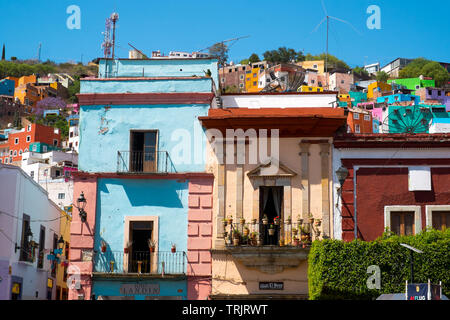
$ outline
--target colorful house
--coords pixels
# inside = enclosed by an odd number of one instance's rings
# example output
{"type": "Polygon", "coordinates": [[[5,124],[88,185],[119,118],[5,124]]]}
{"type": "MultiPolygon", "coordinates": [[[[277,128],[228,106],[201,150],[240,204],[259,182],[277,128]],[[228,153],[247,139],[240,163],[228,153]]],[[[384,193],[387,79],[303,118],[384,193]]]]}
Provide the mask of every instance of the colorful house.
{"type": "Polygon", "coordinates": [[[445,106],[438,106],[418,105],[412,106],[390,105],[388,109],[387,119],[383,120],[383,125],[384,129],[388,129],[390,133],[429,133],[430,121],[434,118],[449,118],[450,114],[445,111],[445,106]]]}
{"type": "Polygon", "coordinates": [[[14,96],[15,84],[16,83],[12,80],[6,79],[2,79],[4,80],[0,80],[0,95],[10,96],[14,96]]]}
{"type": "Polygon", "coordinates": [[[333,150],[334,194],[334,238],[349,241],[356,239],[371,241],[381,236],[386,229],[399,235],[416,235],[426,228],[442,229],[450,227],[450,194],[448,190],[448,181],[450,181],[450,140],[448,134],[403,134],[344,135],[335,137],[333,150]],[[337,173],[346,171],[349,173],[338,178],[337,173]]]}
{"type": "Polygon", "coordinates": [[[311,69],[316,70],[319,74],[323,74],[325,71],[325,61],[323,60],[319,60],[315,61],[306,61],[298,62],[297,64],[301,66],[302,68],[307,69],[311,69]]]}
{"type": "Polygon", "coordinates": [[[412,101],[414,105],[418,105],[420,102],[420,97],[416,95],[402,94],[393,94],[395,95],[382,96],[377,98],[377,103],[380,103],[393,104],[397,102],[408,102],[412,101]]]}
{"type": "Polygon", "coordinates": [[[446,110],[450,112],[450,90],[448,90],[441,88],[436,88],[429,87],[425,88],[421,88],[417,90],[416,89],[416,94],[420,97],[420,101],[425,104],[441,104],[446,106],[446,110]]]}
{"type": "MultiPolygon", "coordinates": [[[[287,107],[291,94],[276,94],[277,102],[270,108],[248,108],[241,96],[224,96],[223,108],[211,108],[207,116],[198,117],[204,128],[216,131],[208,145],[208,172],[214,175],[213,199],[214,217],[212,260],[212,286],[210,299],[306,299],[308,295],[307,274],[308,266],[307,259],[310,241],[331,236],[331,209],[330,187],[332,174],[331,169],[331,138],[336,130],[346,124],[344,109],[328,107],[317,108],[287,107]],[[254,146],[268,140],[268,144],[259,147],[259,157],[254,146]],[[277,135],[272,129],[279,130],[277,135]],[[231,105],[226,101],[235,101],[231,105]],[[227,136],[230,129],[233,133],[227,136]]],[[[253,95],[250,99],[261,105],[274,94],[262,94],[258,96],[253,95]]]]}
{"type": "Polygon", "coordinates": [[[7,146],[9,150],[9,154],[6,154],[0,157],[0,163],[13,164],[20,164],[22,157],[22,153],[30,151],[30,145],[35,142],[39,142],[56,147],[61,147],[61,135],[59,129],[48,126],[30,123],[24,128],[18,131],[8,134],[8,139],[7,146]]]}
{"type": "Polygon", "coordinates": [[[352,107],[356,107],[359,103],[366,102],[367,102],[367,92],[351,91],[349,91],[350,99],[351,97],[352,107]]]}
{"type": "Polygon", "coordinates": [[[299,87],[297,91],[300,92],[323,92],[324,89],[325,88],[321,87],[312,86],[303,85],[299,87]]]}
{"type": "Polygon", "coordinates": [[[418,77],[416,78],[410,78],[398,79],[388,80],[388,83],[391,84],[393,83],[399,85],[405,86],[407,89],[412,90],[412,94],[415,94],[415,91],[420,89],[423,88],[431,87],[435,87],[435,80],[434,80],[430,78],[418,77]]]}
{"type": "Polygon", "coordinates": [[[56,275],[56,296],[55,300],[68,300],[68,294],[69,290],[67,285],[68,275],[67,270],[68,272],[70,249],[70,226],[72,218],[68,211],[61,211],[62,218],[60,220],[60,239],[57,241],[65,241],[60,244],[61,253],[57,268],[56,275]]]}
{"type": "Polygon", "coordinates": [[[367,96],[368,99],[373,99],[378,97],[382,95],[383,92],[387,92],[392,90],[392,86],[389,84],[382,82],[377,82],[379,81],[375,82],[374,82],[368,85],[367,96]]]}
{"type": "Polygon", "coordinates": [[[366,110],[355,108],[349,108],[347,118],[347,133],[355,133],[359,134],[361,133],[366,134],[373,133],[373,124],[372,113],[366,110]]]}
{"type": "Polygon", "coordinates": [[[217,59],[115,59],[100,59],[99,78],[81,79],[79,138],[79,172],[74,173],[74,199],[79,199],[82,193],[85,200],[86,219],[74,208],[71,230],[70,261],[69,274],[78,274],[80,278],[79,286],[69,290],[69,299],[131,299],[141,300],[164,299],[206,299],[210,293],[211,279],[212,194],[213,176],[205,172],[203,140],[207,138],[196,118],[206,115],[213,99],[212,82],[218,82],[217,59]],[[210,69],[211,77],[205,76],[204,71],[210,69]]]}

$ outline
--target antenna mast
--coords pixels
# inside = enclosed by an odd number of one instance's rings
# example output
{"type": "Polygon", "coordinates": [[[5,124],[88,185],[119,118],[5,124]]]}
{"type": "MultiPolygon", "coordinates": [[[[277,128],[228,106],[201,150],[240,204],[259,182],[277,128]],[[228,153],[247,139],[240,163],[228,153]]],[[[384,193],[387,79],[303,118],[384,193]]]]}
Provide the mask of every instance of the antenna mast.
{"type": "Polygon", "coordinates": [[[119,15],[118,14],[114,12],[111,16],[111,20],[113,24],[113,31],[112,48],[112,57],[114,60],[115,56],[115,37],[116,23],[119,19],[119,15]]]}
{"type": "Polygon", "coordinates": [[[112,44],[111,39],[111,19],[109,18],[107,18],[105,24],[105,32],[101,33],[104,35],[104,42],[102,43],[102,47],[104,52],[104,56],[105,58],[109,58],[110,57],[112,44]]]}

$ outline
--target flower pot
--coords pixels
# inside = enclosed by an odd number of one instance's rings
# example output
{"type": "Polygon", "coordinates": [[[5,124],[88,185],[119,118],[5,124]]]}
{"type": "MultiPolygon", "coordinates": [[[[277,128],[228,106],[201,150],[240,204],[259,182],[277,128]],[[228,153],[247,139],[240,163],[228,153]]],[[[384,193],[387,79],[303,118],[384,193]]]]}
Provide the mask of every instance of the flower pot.
{"type": "Polygon", "coordinates": [[[261,238],[260,240],[259,237],[256,241],[257,246],[261,246],[262,244],[261,238]]]}
{"type": "Polygon", "coordinates": [[[294,239],[294,246],[299,246],[300,242],[299,239],[294,239]]]}
{"type": "Polygon", "coordinates": [[[172,253],[175,253],[176,251],[176,247],[172,247],[171,250],[172,253]]]}
{"type": "Polygon", "coordinates": [[[289,226],[292,222],[292,220],[291,219],[287,219],[286,222],[289,226]]]}
{"type": "Polygon", "coordinates": [[[238,238],[234,238],[233,240],[233,244],[234,246],[238,246],[240,241],[239,240],[238,238]]]}
{"type": "Polygon", "coordinates": [[[223,222],[223,226],[226,227],[228,223],[225,219],[223,222]]]}
{"type": "Polygon", "coordinates": [[[154,253],[155,251],[155,247],[151,247],[149,248],[150,252],[150,253],[154,253]]]}
{"type": "Polygon", "coordinates": [[[243,225],[245,224],[245,219],[240,219],[240,224],[243,225]]]}
{"type": "Polygon", "coordinates": [[[249,229],[245,228],[243,231],[243,235],[246,236],[250,235],[249,234],[249,229]]]}
{"type": "Polygon", "coordinates": [[[257,223],[257,219],[252,219],[252,224],[256,225],[255,224],[257,223]]]}
{"type": "Polygon", "coordinates": [[[101,252],[104,253],[106,252],[106,246],[102,246],[101,248],[101,252]]]}
{"type": "Polygon", "coordinates": [[[263,224],[266,225],[268,224],[268,219],[262,219],[263,224]]]}
{"type": "Polygon", "coordinates": [[[124,248],[124,253],[127,254],[128,254],[129,250],[129,248],[124,248]]]}
{"type": "Polygon", "coordinates": [[[315,224],[316,226],[320,226],[321,224],[321,220],[319,219],[315,219],[315,224]]]}
{"type": "Polygon", "coordinates": [[[268,232],[270,236],[273,236],[275,233],[275,229],[269,229],[268,232]]]}

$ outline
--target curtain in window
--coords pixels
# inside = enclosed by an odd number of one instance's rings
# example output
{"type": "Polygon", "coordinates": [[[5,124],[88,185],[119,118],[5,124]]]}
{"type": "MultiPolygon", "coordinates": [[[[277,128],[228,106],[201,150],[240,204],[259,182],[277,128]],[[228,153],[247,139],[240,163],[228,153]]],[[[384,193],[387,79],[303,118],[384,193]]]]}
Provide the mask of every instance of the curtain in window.
{"type": "Polygon", "coordinates": [[[272,195],[274,203],[275,208],[277,212],[277,216],[280,216],[281,212],[281,189],[279,188],[271,188],[272,191],[272,195]]]}

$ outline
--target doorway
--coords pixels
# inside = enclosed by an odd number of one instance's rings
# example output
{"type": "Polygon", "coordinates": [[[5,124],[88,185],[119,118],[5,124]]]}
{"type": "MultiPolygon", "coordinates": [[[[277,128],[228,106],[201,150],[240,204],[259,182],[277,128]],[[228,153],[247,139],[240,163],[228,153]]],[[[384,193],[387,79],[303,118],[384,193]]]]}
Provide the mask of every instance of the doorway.
{"type": "Polygon", "coordinates": [[[130,167],[133,172],[157,172],[157,141],[158,131],[154,130],[148,131],[131,131],[130,144],[130,167]]]}
{"type": "Polygon", "coordinates": [[[269,223],[266,225],[262,224],[261,233],[263,245],[277,245],[281,232],[280,225],[273,225],[275,217],[279,217],[279,221],[283,221],[283,214],[282,210],[283,206],[283,187],[273,186],[268,187],[263,185],[260,189],[260,204],[259,209],[260,213],[260,221],[265,217],[267,217],[269,223]],[[270,234],[269,230],[271,227],[272,224],[275,231],[273,235],[270,234]]]}
{"type": "Polygon", "coordinates": [[[151,256],[149,248],[149,242],[153,240],[152,238],[153,222],[149,221],[131,221],[129,233],[131,245],[129,255],[129,264],[128,268],[129,272],[136,273],[150,273],[151,269],[151,256]]]}

